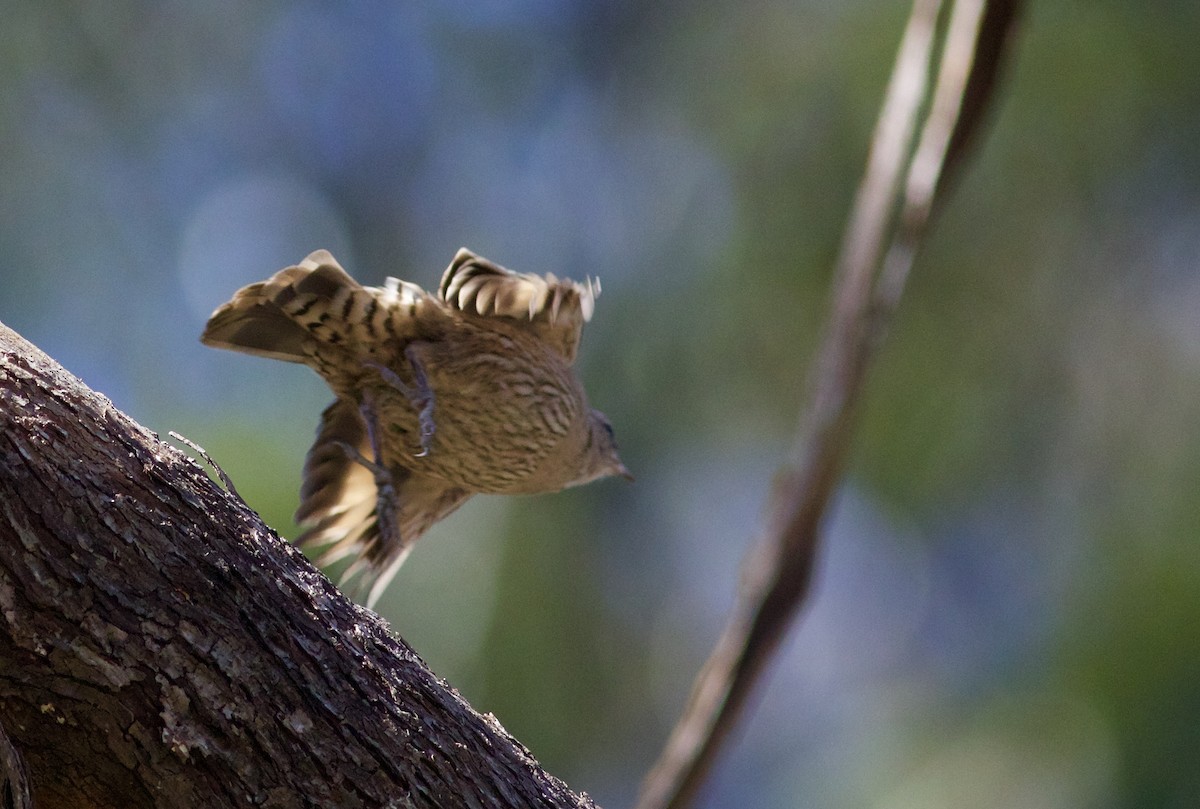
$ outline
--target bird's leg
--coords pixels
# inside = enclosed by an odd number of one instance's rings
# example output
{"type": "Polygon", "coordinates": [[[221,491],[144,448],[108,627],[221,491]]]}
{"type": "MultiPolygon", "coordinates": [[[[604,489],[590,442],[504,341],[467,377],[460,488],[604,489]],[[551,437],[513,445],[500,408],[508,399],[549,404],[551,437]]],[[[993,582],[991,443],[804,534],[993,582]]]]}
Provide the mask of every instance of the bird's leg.
{"type": "Polygon", "coordinates": [[[435,397],[422,363],[417,354],[417,344],[409,344],[405,351],[405,356],[409,363],[413,373],[413,385],[406,384],[396,372],[384,365],[371,361],[365,362],[364,365],[377,371],[386,382],[401,393],[418,411],[421,451],[414,457],[426,457],[429,453],[432,440],[436,427],[433,416],[435,397]]]}
{"type": "Polygon", "coordinates": [[[380,534],[380,543],[383,548],[402,547],[402,538],[394,517],[398,512],[398,499],[395,481],[391,469],[386,465],[383,454],[378,418],[371,393],[369,389],[363,391],[359,411],[367,430],[368,441],[372,450],[373,460],[368,460],[355,447],[340,441],[343,449],[351,459],[356,461],[372,472],[377,491],[376,519],[380,534]]]}
{"type": "Polygon", "coordinates": [[[417,344],[410,344],[405,351],[405,355],[413,369],[414,381],[421,396],[422,405],[418,414],[421,436],[422,456],[428,455],[431,442],[436,428],[433,415],[435,401],[433,391],[429,383],[422,363],[417,355],[417,344]]]}

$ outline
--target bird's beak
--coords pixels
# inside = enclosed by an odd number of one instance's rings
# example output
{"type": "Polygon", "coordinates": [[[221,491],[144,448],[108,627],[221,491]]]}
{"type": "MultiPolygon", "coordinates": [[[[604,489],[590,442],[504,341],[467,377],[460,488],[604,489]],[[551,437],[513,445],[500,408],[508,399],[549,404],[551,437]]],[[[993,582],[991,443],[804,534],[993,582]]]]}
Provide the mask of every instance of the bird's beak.
{"type": "Polygon", "coordinates": [[[635,478],[628,470],[623,463],[619,463],[614,471],[614,474],[619,476],[630,482],[634,482],[635,478]]]}

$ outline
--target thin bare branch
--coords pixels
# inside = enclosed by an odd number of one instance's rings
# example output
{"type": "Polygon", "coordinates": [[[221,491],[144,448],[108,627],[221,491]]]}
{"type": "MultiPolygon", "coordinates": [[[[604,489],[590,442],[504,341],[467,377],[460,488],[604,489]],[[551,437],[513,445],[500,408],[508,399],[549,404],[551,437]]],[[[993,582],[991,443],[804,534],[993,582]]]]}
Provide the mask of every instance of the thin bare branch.
{"type": "Polygon", "coordinates": [[[691,804],[721,745],[739,718],[751,689],[787,631],[807,595],[822,521],[845,466],[857,402],[870,361],[898,302],[937,197],[944,168],[960,155],[995,86],[996,65],[978,66],[980,54],[998,62],[1004,50],[998,43],[979,44],[983,34],[1003,42],[1015,19],[1016,2],[993,3],[1005,12],[988,17],[994,24],[981,24],[989,7],[987,0],[956,0],[938,50],[942,0],[915,0],[873,139],[869,161],[847,227],[839,259],[833,310],[816,368],[812,401],[798,432],[792,463],[782,471],[769,505],[765,531],[746,563],[739,597],[727,625],[693,687],[690,699],[660,758],[644,782],[636,809],[681,809],[691,804]],[[914,134],[919,113],[929,109],[914,150],[914,134]],[[959,117],[964,98],[971,100],[971,116],[959,117]]]}

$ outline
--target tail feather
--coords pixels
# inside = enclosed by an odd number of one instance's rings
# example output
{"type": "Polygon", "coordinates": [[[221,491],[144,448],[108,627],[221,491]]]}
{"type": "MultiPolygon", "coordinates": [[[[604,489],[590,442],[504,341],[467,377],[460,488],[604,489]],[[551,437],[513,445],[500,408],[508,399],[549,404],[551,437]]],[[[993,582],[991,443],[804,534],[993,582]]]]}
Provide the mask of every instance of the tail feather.
{"type": "Polygon", "coordinates": [[[323,411],[316,441],[310,450],[304,467],[301,502],[294,519],[305,529],[296,544],[307,549],[320,549],[316,562],[322,568],[348,556],[354,560],[343,575],[343,584],[355,579],[357,589],[367,594],[367,604],[371,607],[408,554],[413,542],[434,524],[459,507],[471,494],[428,475],[417,474],[400,466],[390,469],[396,497],[391,521],[397,535],[387,536],[380,529],[377,509],[386,502],[380,500],[373,473],[355,458],[372,456],[366,426],[353,402],[339,398],[323,411]]]}

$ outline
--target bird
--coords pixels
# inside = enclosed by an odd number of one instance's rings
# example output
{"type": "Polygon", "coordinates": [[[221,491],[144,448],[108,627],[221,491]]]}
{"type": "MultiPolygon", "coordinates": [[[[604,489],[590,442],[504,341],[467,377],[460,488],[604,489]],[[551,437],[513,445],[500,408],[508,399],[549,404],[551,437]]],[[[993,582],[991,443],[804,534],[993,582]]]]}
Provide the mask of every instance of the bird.
{"type": "Polygon", "coordinates": [[[321,550],[316,561],[321,567],[350,556],[342,582],[355,581],[372,608],[420,536],[475,494],[532,494],[558,491],[609,476],[633,477],[620,459],[612,427],[606,416],[590,406],[581,381],[573,369],[584,325],[593,313],[600,282],[516,273],[461,247],[445,271],[435,295],[410,282],[389,277],[382,287],[360,286],[326,250],[318,250],[265,280],[242,288],[212,313],[199,339],[209,346],[307,365],[324,379],[337,398],[322,412],[315,440],[305,459],[296,521],[303,530],[296,544],[321,550]]]}

